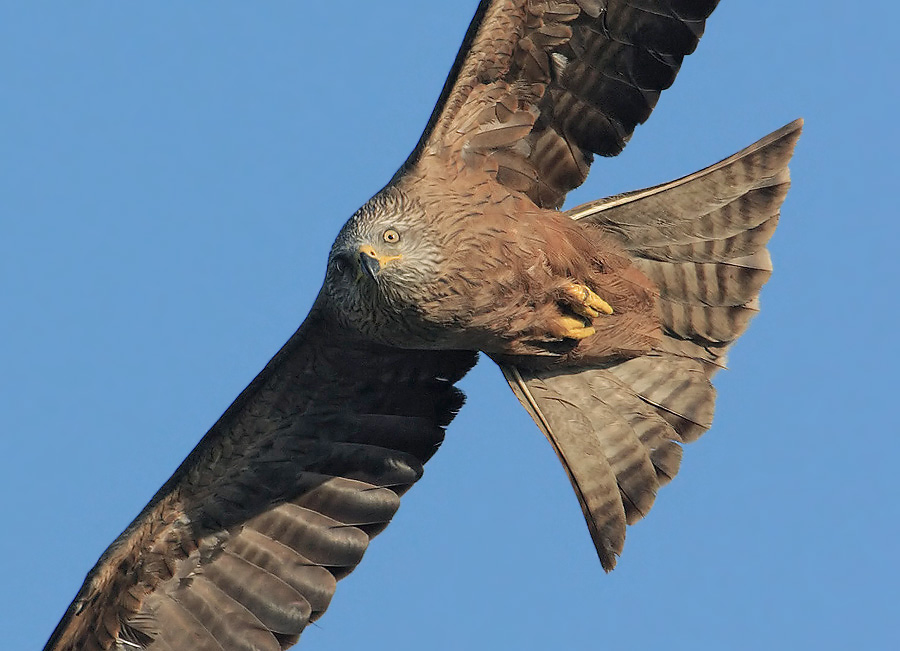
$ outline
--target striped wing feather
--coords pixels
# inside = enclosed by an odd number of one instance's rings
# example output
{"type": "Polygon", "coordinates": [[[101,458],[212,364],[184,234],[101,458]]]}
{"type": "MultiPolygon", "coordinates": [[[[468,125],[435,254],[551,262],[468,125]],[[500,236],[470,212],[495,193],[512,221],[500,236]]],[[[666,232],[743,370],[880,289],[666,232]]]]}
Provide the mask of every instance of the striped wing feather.
{"type": "Polygon", "coordinates": [[[724,367],[726,350],[740,335],[758,309],[758,293],[772,271],[765,246],[774,229],[790,180],[787,166],[803,124],[799,119],[722,162],[677,181],[580,206],[569,212],[570,217],[593,222],[618,240],[660,290],[658,310],[664,333],[658,346],[650,354],[601,366],[572,369],[533,370],[500,364],[512,389],[554,447],[567,472],[581,504],[601,562],[606,570],[612,569],[625,541],[625,527],[647,514],[659,487],[671,480],[679,469],[682,444],[694,441],[711,426],[716,393],[709,380],[717,369],[724,367]]]}
{"type": "Polygon", "coordinates": [[[539,207],[559,208],[567,192],[583,183],[595,154],[614,156],[623,149],[637,125],[648,119],[662,91],[673,83],[684,57],[694,51],[717,0],[482,0],[421,140],[395,177],[395,181],[418,166],[427,175],[429,162],[435,163],[434,174],[457,165],[492,175],[509,190],[524,193],[539,207]]]}
{"type": "Polygon", "coordinates": [[[101,557],[48,643],[46,650],[152,649],[277,650],[291,646],[308,624],[324,614],[339,581],[358,565],[371,538],[388,525],[404,492],[421,477],[423,465],[441,445],[445,427],[462,404],[462,395],[453,385],[475,362],[474,352],[406,352],[357,341],[320,322],[315,309],[307,321],[214,426],[146,508],[101,557]]]}

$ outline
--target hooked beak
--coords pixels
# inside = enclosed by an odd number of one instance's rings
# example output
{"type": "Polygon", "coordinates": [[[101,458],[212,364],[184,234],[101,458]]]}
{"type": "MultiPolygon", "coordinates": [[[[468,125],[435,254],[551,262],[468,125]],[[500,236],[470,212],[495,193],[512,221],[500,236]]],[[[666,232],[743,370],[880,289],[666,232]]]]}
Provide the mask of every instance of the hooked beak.
{"type": "Polygon", "coordinates": [[[358,255],[358,259],[360,272],[356,280],[360,278],[363,272],[367,274],[373,281],[387,263],[402,257],[401,255],[379,257],[373,247],[369,245],[364,245],[359,248],[358,255]]]}

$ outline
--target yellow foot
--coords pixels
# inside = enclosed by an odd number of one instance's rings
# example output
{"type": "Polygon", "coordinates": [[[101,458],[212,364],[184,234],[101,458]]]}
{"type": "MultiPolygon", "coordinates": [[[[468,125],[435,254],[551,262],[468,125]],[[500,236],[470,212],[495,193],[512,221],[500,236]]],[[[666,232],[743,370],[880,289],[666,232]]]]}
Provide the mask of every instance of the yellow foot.
{"type": "Polygon", "coordinates": [[[575,282],[571,282],[564,287],[565,297],[571,302],[566,305],[575,312],[589,319],[593,319],[602,313],[608,315],[613,314],[613,309],[608,303],[586,286],[575,282]]]}
{"type": "Polygon", "coordinates": [[[582,319],[569,316],[561,316],[556,321],[552,333],[555,336],[563,338],[580,340],[595,334],[595,329],[590,326],[586,326],[582,319]]]}

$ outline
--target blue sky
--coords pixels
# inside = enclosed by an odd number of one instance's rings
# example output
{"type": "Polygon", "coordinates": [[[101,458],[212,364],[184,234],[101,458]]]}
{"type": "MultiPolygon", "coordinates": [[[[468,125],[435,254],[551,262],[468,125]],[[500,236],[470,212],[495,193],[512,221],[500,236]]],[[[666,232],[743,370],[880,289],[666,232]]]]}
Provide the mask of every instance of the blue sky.
{"type": "MultiPolygon", "coordinates": [[[[551,450],[490,364],[484,362],[462,383],[470,400],[390,527],[374,541],[359,569],[341,584],[328,614],[305,633],[300,649],[454,649],[897,649],[898,562],[897,289],[896,130],[898,46],[885,27],[900,19],[900,10],[886,5],[876,17],[835,2],[722,0],[698,49],[621,157],[599,161],[569,205],[678,177],[724,157],[800,115],[807,121],[792,167],[794,183],[771,247],[777,271],[762,293],[763,311],[730,355],[731,370],[716,377],[720,397],[714,430],[687,449],[680,476],[662,492],[651,515],[631,530],[617,570],[603,574],[566,478],[551,450]]],[[[138,3],[0,2],[0,293],[1,535],[0,648],[39,650],[97,557],[136,514],[209,427],[301,322],[321,282],[326,252],[343,221],[390,178],[419,136],[477,2],[300,3],[215,1],[138,3]]]]}

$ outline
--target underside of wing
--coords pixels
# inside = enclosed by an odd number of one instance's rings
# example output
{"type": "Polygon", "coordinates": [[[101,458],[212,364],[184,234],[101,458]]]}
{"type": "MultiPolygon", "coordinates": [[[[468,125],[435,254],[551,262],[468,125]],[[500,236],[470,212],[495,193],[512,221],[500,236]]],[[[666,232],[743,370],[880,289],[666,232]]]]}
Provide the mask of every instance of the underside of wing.
{"type": "Polygon", "coordinates": [[[454,385],[476,361],[474,352],[409,352],[359,342],[320,322],[315,312],[228,410],[134,522],[101,557],[45,648],[49,651],[102,649],[205,650],[263,649],[277,651],[293,644],[308,623],[316,620],[327,608],[338,580],[356,568],[370,540],[388,524],[399,505],[400,496],[422,475],[423,465],[442,443],[445,428],[464,400],[454,385]]]}
{"type": "Polygon", "coordinates": [[[694,51],[717,0],[482,0],[429,122],[416,148],[395,177],[395,181],[418,165],[420,174],[427,174],[429,162],[446,169],[448,164],[491,175],[509,190],[525,193],[539,207],[560,207],[567,192],[584,182],[594,155],[612,156],[621,152],[637,125],[648,119],[661,93],[673,83],[684,57],[694,51]]]}
{"type": "Polygon", "coordinates": [[[650,354],[597,366],[535,370],[500,364],[512,389],[554,447],[574,487],[603,566],[611,570],[624,545],[626,527],[648,513],[659,489],[678,473],[684,443],[694,441],[711,426],[716,393],[709,378],[724,365],[727,348],[743,333],[758,308],[757,295],[772,271],[766,245],[774,230],[790,181],[787,165],[803,124],[799,119],[720,163],[673,182],[578,207],[567,213],[574,219],[589,220],[617,239],[659,290],[658,313],[664,335],[650,354]]]}

